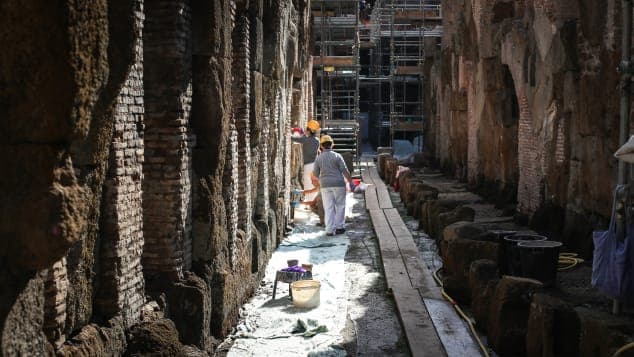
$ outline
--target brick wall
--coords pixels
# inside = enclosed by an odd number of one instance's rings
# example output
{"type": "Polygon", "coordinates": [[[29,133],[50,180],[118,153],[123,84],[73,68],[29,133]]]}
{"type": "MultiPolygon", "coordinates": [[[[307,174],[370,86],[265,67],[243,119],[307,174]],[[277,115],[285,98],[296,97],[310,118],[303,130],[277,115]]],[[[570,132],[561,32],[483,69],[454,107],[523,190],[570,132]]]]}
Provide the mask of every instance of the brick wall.
{"type": "Polygon", "coordinates": [[[252,166],[251,157],[250,122],[250,80],[251,76],[250,69],[250,25],[249,17],[240,13],[236,18],[232,39],[233,51],[233,60],[232,64],[233,80],[232,92],[233,102],[233,113],[238,137],[238,178],[237,183],[238,219],[238,228],[244,231],[247,239],[251,239],[252,233],[252,222],[251,217],[253,213],[252,205],[251,174],[252,166]]]}
{"type": "Polygon", "coordinates": [[[237,248],[238,212],[237,189],[237,182],[239,178],[238,141],[238,134],[234,122],[230,126],[229,135],[227,139],[227,146],[223,185],[223,196],[225,203],[226,216],[230,258],[231,264],[236,263],[238,253],[237,248]]]}
{"type": "MultiPolygon", "coordinates": [[[[126,335],[132,325],[139,324],[146,297],[166,302],[165,316],[173,320],[183,342],[211,352],[210,333],[222,338],[238,319],[240,306],[257,286],[269,258],[283,234],[289,210],[290,168],[290,128],[293,107],[299,121],[305,121],[311,110],[312,91],[308,53],[299,53],[309,48],[310,24],[306,1],[194,2],[187,0],[126,1],[100,1],[98,15],[88,23],[99,23],[101,32],[89,30],[83,35],[100,39],[94,54],[100,61],[84,64],[101,68],[93,74],[108,83],[95,83],[95,92],[108,91],[107,97],[80,97],[84,101],[98,100],[99,111],[84,115],[91,122],[89,138],[103,141],[103,153],[96,149],[65,161],[77,177],[54,171],[65,180],[96,181],[64,198],[70,206],[59,226],[87,226],[74,233],[70,252],[41,265],[37,277],[23,283],[32,287],[10,292],[21,295],[16,311],[26,310],[24,301],[35,301],[23,329],[33,328],[29,336],[47,337],[58,354],[124,354],[130,336],[126,335]],[[90,213],[71,199],[77,196],[80,201],[92,194],[90,213]],[[271,44],[266,58],[263,43],[271,44]],[[108,48],[108,56],[99,51],[108,48]],[[298,87],[292,84],[301,77],[298,87]]],[[[89,55],[74,60],[92,59],[89,55]]]]}
{"type": "Polygon", "coordinates": [[[65,332],[66,308],[66,298],[68,293],[69,283],[67,273],[66,257],[64,257],[44,272],[45,281],[44,285],[45,293],[44,299],[45,303],[44,309],[45,309],[43,328],[48,340],[58,349],[66,340],[65,332]]]}
{"type": "Polygon", "coordinates": [[[557,128],[554,155],[557,164],[563,164],[566,160],[566,149],[568,145],[567,140],[568,142],[568,133],[566,133],[566,124],[563,120],[558,123],[557,128]]]}
{"type": "Polygon", "coordinates": [[[526,95],[518,93],[520,112],[518,135],[519,174],[518,197],[518,212],[530,215],[541,205],[543,197],[543,187],[540,166],[539,152],[536,135],[534,132],[532,115],[526,95]]]}
{"type": "Polygon", "coordinates": [[[476,109],[475,108],[477,97],[476,98],[477,88],[476,90],[477,82],[472,80],[472,68],[473,64],[469,63],[464,63],[464,60],[461,56],[461,68],[466,78],[459,78],[466,84],[467,100],[467,111],[468,133],[466,140],[468,140],[467,157],[467,163],[468,179],[471,181],[477,180],[481,172],[480,159],[481,161],[479,146],[481,145],[479,141],[479,133],[481,121],[481,116],[475,113],[476,109]]]}
{"type": "Polygon", "coordinates": [[[114,133],[110,151],[109,167],[104,187],[104,210],[102,220],[102,228],[99,287],[95,304],[99,313],[109,318],[121,313],[127,326],[131,325],[139,318],[140,308],[145,301],[144,288],[141,260],[144,242],[143,225],[142,190],[144,151],[143,133],[144,113],[143,62],[143,47],[142,34],[143,12],[140,8],[137,12],[137,19],[139,27],[138,40],[136,44],[136,58],[118,98],[114,118],[114,133]]]}
{"type": "Polygon", "coordinates": [[[188,1],[163,0],[146,4],[145,59],[146,127],[145,140],[146,160],[144,166],[143,196],[145,245],[143,264],[146,277],[164,275],[177,279],[191,264],[191,157],[195,139],[189,128],[192,90],[191,81],[191,59],[190,38],[191,15],[188,1]]]}

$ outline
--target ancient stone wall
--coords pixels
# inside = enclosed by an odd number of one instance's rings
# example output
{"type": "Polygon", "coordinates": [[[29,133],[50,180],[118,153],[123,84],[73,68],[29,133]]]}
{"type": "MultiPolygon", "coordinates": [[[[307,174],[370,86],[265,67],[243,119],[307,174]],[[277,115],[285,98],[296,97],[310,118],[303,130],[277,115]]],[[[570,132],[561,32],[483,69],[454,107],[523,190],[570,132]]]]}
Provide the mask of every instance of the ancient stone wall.
{"type": "Polygon", "coordinates": [[[188,1],[177,1],[165,0],[146,3],[146,22],[144,44],[146,102],[145,139],[146,160],[144,167],[143,195],[145,235],[146,244],[143,255],[143,262],[146,278],[161,280],[168,277],[171,281],[181,278],[184,270],[188,270],[191,265],[191,156],[195,138],[190,129],[192,91],[191,48],[191,9],[188,1]]]}
{"type": "Polygon", "coordinates": [[[109,156],[108,169],[104,186],[101,223],[99,279],[95,303],[98,313],[110,318],[120,314],[128,327],[139,319],[141,307],[145,301],[143,272],[141,262],[144,245],[144,214],[142,193],[144,156],[144,118],[145,110],[144,99],[143,42],[142,38],[144,13],[140,6],[135,12],[137,24],[134,62],[118,97],[115,107],[113,136],[109,156]]]}
{"type": "Polygon", "coordinates": [[[288,215],[291,181],[290,125],[303,125],[309,117],[312,97],[309,57],[310,17],[307,1],[274,0],[237,1],[141,0],[59,1],[38,4],[2,4],[0,34],[9,41],[8,52],[0,56],[0,138],[2,168],[0,214],[0,355],[79,354],[123,354],[128,350],[137,352],[145,343],[135,340],[164,329],[165,336],[166,350],[178,349],[181,342],[211,353],[214,339],[226,335],[237,320],[240,306],[258,285],[271,253],[283,236],[288,215]]]}
{"type": "Polygon", "coordinates": [[[445,168],[503,204],[516,201],[518,211],[529,218],[536,225],[564,233],[564,239],[572,247],[587,252],[591,247],[588,232],[609,215],[611,197],[616,177],[616,163],[611,154],[617,149],[619,76],[616,70],[619,59],[620,3],[613,0],[602,2],[567,0],[558,1],[544,0],[509,1],[505,0],[443,0],[444,30],[440,56],[430,71],[432,100],[426,109],[429,119],[427,143],[437,159],[445,168]]]}

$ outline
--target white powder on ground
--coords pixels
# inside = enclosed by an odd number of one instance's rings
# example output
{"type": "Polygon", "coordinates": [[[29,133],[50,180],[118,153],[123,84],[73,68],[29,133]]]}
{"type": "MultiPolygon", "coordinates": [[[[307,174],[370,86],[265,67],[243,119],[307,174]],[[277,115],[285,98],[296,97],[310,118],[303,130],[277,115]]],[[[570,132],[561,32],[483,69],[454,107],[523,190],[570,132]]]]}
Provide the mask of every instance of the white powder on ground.
{"type": "MultiPolygon", "coordinates": [[[[348,294],[345,290],[345,271],[344,258],[349,245],[349,239],[345,234],[327,238],[324,229],[315,225],[318,221],[317,216],[298,208],[295,213],[296,226],[293,232],[287,237],[273,254],[268,264],[262,286],[251,300],[243,306],[242,319],[231,338],[235,340],[227,356],[304,356],[315,354],[322,356],[345,356],[346,352],[339,347],[343,339],[341,332],[345,325],[348,294]],[[289,259],[298,259],[300,264],[307,263],[313,264],[313,279],[321,281],[320,296],[320,305],[312,309],[294,308],[288,294],[288,283],[278,283],[276,295],[276,300],[272,300],[273,283],[276,271],[285,267],[289,259]],[[299,319],[317,325],[326,325],[328,332],[318,334],[310,339],[290,334],[299,319]]],[[[351,193],[347,196],[347,215],[351,216],[351,208],[356,201],[351,193]]]]}

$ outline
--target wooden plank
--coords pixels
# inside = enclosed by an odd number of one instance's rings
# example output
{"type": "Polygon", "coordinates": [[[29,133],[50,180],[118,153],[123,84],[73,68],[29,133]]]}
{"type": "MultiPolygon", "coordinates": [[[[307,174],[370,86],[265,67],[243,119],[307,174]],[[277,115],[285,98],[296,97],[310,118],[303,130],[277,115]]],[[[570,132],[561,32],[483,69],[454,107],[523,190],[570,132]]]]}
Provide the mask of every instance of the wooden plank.
{"type": "Polygon", "coordinates": [[[398,121],[394,123],[393,128],[397,130],[406,131],[419,131],[424,129],[424,124],[422,121],[412,122],[398,121]]]}
{"type": "Polygon", "coordinates": [[[447,355],[431,318],[422,300],[418,294],[414,289],[395,289],[393,294],[402,324],[412,356],[419,357],[424,357],[431,356],[435,357],[447,355]]]}
{"type": "Polygon", "coordinates": [[[389,193],[385,184],[382,179],[378,175],[378,173],[375,167],[373,167],[368,169],[369,176],[372,180],[376,186],[378,200],[380,208],[384,209],[393,208],[393,205],[389,193]]]}
{"type": "Polygon", "coordinates": [[[418,10],[405,10],[403,11],[398,11],[394,13],[395,20],[423,20],[421,19],[430,20],[442,20],[442,16],[441,18],[438,10],[426,10],[422,11],[418,10]]]}
{"type": "Polygon", "coordinates": [[[411,288],[411,284],[397,244],[388,222],[382,209],[377,210],[369,210],[370,214],[379,245],[380,254],[388,289],[392,289],[395,287],[402,288],[411,288]]]}
{"type": "Polygon", "coordinates": [[[424,304],[431,319],[443,346],[449,356],[482,356],[482,353],[477,343],[474,339],[467,325],[459,316],[455,311],[453,306],[447,301],[435,299],[423,299],[424,304]]]}
{"type": "Polygon", "coordinates": [[[369,174],[378,186],[382,186],[385,187],[385,183],[384,182],[379,175],[376,167],[373,167],[369,169],[369,174]]]}
{"type": "MultiPolygon", "coordinates": [[[[312,13],[314,17],[321,17],[322,15],[322,11],[320,10],[312,10],[312,13]]],[[[324,11],[325,16],[327,16],[331,17],[335,16],[335,12],[333,11],[324,11]]]]}
{"type": "Polygon", "coordinates": [[[366,209],[369,210],[376,210],[380,209],[379,202],[377,196],[376,189],[377,188],[373,185],[366,187],[365,194],[365,199],[366,209]]]}
{"type": "Polygon", "coordinates": [[[386,210],[375,209],[369,211],[372,222],[379,244],[379,249],[387,286],[392,292],[396,303],[399,316],[412,356],[447,356],[432,320],[418,291],[412,287],[398,244],[385,214],[386,210]]]}
{"type": "Polygon", "coordinates": [[[392,202],[389,193],[385,187],[380,188],[377,187],[377,191],[378,201],[380,208],[385,209],[393,208],[392,202]]]}
{"type": "Polygon", "coordinates": [[[426,267],[421,258],[418,248],[414,242],[413,238],[402,218],[396,209],[385,209],[384,213],[394,235],[407,271],[412,287],[418,289],[421,297],[442,299],[441,291],[433,279],[432,272],[426,267]]]}
{"type": "Polygon", "coordinates": [[[334,67],[341,66],[353,66],[355,61],[353,56],[324,56],[322,61],[322,56],[313,56],[313,66],[336,66],[334,67]]]}
{"type": "Polygon", "coordinates": [[[422,66],[397,66],[395,69],[395,74],[398,75],[422,75],[423,73],[424,67],[422,66]]]}
{"type": "Polygon", "coordinates": [[[375,184],[374,180],[369,171],[369,168],[362,172],[362,181],[367,184],[370,185],[375,185],[375,184]]]}

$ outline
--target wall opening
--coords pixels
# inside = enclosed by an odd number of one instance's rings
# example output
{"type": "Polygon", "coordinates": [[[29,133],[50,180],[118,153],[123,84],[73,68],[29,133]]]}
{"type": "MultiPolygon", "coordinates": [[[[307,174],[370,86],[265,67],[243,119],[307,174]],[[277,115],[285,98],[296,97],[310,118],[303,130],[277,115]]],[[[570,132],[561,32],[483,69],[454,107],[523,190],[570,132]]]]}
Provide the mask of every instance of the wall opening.
{"type": "Polygon", "coordinates": [[[506,128],[510,127],[518,124],[519,120],[520,112],[518,100],[517,95],[515,90],[515,86],[513,78],[508,66],[504,65],[503,67],[504,85],[503,96],[504,94],[503,107],[503,123],[506,128]]]}

